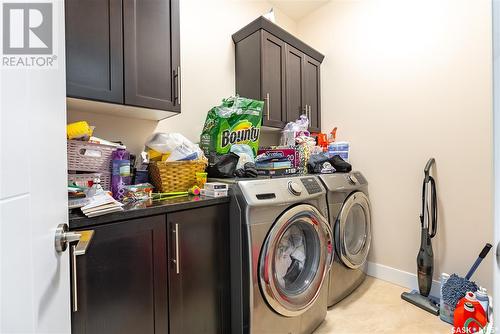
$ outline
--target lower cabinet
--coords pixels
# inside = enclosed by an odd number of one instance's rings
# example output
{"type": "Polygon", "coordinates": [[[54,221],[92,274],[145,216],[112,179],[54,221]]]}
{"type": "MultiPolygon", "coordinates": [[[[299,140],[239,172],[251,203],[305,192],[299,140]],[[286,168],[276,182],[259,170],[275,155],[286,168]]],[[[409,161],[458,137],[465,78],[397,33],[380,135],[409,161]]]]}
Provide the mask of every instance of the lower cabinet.
{"type": "Polygon", "coordinates": [[[164,333],[168,331],[167,289],[166,244],[166,233],[165,216],[155,216],[147,218],[137,219],[94,227],[94,236],[85,255],[76,257],[77,287],[72,294],[73,302],[76,297],[78,310],[72,313],[72,334],[79,334],[108,334],[164,333]]]}
{"type": "Polygon", "coordinates": [[[229,333],[229,306],[228,215],[228,206],[226,204],[112,223],[93,227],[94,235],[85,255],[76,257],[76,289],[72,288],[72,302],[76,301],[78,309],[72,313],[72,334],[93,334],[214,333],[229,333]]]}
{"type": "Polygon", "coordinates": [[[168,227],[170,232],[169,249],[170,266],[169,271],[169,299],[170,333],[229,333],[230,318],[229,309],[230,300],[229,291],[229,257],[228,246],[229,242],[228,221],[228,205],[216,207],[212,206],[194,210],[184,211],[167,215],[168,227]]]}

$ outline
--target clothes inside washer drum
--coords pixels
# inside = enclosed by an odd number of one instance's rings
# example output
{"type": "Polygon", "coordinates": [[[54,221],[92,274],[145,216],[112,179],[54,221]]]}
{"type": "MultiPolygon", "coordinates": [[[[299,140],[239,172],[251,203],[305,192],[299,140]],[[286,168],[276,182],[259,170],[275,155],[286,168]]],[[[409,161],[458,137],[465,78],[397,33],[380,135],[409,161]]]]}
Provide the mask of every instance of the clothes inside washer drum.
{"type": "Polygon", "coordinates": [[[305,240],[304,232],[298,226],[290,226],[285,232],[278,244],[275,260],[276,277],[281,288],[286,289],[289,285],[294,283],[304,268],[304,264],[306,259],[305,240]]]}

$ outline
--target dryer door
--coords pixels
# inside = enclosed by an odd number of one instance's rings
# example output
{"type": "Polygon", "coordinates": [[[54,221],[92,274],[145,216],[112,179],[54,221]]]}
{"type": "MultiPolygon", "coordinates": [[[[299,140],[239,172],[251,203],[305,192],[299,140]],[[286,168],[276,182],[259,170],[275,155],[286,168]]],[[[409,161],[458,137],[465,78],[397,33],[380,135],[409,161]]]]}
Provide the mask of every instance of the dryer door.
{"type": "Polygon", "coordinates": [[[290,317],[297,316],[305,312],[317,299],[333,259],[332,233],[327,221],[316,208],[310,205],[301,204],[285,211],[278,219],[272,227],[261,250],[259,266],[259,279],[261,291],[267,302],[275,311],[282,315],[290,317]]]}
{"type": "Polygon", "coordinates": [[[366,262],[370,248],[371,242],[371,212],[369,199],[363,192],[355,192],[348,197],[343,206],[336,223],[336,234],[338,250],[338,254],[344,264],[350,268],[355,269],[359,268],[366,262]]]}

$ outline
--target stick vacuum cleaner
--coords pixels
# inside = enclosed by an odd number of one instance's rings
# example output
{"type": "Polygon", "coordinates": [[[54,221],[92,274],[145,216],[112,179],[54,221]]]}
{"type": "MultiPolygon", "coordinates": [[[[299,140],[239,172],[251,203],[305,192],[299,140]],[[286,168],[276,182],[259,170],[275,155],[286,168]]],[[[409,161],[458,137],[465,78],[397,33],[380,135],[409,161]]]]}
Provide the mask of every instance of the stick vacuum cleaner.
{"type": "Polygon", "coordinates": [[[435,315],[439,315],[439,306],[436,299],[429,296],[432,285],[433,271],[434,263],[433,252],[431,240],[436,234],[437,230],[437,199],[435,181],[429,174],[432,166],[436,161],[432,157],[427,163],[424,170],[424,178],[422,190],[422,212],[420,216],[421,228],[421,242],[419,251],[417,257],[417,274],[419,291],[405,292],[401,295],[402,299],[435,315]]]}

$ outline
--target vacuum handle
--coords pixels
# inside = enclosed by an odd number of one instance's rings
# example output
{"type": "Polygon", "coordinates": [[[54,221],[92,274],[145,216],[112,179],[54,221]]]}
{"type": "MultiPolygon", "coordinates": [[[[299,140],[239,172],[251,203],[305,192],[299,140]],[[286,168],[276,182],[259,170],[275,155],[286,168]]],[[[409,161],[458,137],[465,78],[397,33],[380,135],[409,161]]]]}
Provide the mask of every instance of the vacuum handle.
{"type": "Polygon", "coordinates": [[[430,170],[432,166],[435,162],[435,160],[434,158],[430,158],[427,163],[424,169],[425,178],[425,182],[427,182],[429,176],[430,170]]]}
{"type": "Polygon", "coordinates": [[[484,247],[479,255],[479,258],[484,259],[487,255],[492,247],[492,245],[488,243],[484,246],[484,247]]]}
{"type": "Polygon", "coordinates": [[[492,245],[488,243],[484,246],[484,247],[476,260],[465,277],[467,280],[471,280],[470,279],[481,263],[482,261],[487,255],[492,247],[492,245]]]}

